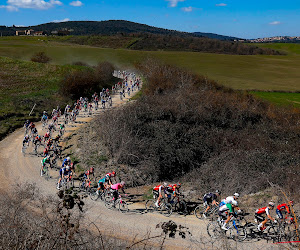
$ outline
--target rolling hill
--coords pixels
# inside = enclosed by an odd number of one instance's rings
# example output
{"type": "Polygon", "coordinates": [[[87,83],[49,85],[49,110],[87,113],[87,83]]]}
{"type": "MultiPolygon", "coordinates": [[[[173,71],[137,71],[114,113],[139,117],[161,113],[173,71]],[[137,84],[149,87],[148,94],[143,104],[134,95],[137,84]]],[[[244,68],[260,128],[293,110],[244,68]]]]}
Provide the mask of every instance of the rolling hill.
{"type": "Polygon", "coordinates": [[[15,35],[15,31],[18,30],[32,29],[36,31],[43,31],[50,35],[54,31],[69,31],[69,34],[74,35],[109,35],[122,34],[143,33],[147,33],[165,35],[187,36],[200,37],[204,37],[213,38],[221,40],[233,40],[238,38],[233,37],[218,35],[219,34],[197,32],[193,33],[183,32],[155,27],[144,24],[137,23],[123,20],[109,20],[107,21],[72,21],[56,23],[52,22],[33,26],[25,27],[12,27],[0,26],[0,31],[4,35],[15,35]]]}

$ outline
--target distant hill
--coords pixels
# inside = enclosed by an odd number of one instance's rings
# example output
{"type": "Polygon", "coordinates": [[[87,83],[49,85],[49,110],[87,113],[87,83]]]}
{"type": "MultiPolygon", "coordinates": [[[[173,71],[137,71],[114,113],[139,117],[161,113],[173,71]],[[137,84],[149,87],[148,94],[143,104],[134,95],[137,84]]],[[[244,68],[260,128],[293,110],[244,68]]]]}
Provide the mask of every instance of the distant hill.
{"type": "Polygon", "coordinates": [[[191,33],[154,27],[149,25],[143,24],[122,20],[110,20],[106,21],[72,21],[56,23],[52,22],[33,26],[25,27],[12,27],[0,26],[0,32],[3,32],[3,35],[15,35],[15,31],[18,30],[32,29],[36,31],[43,31],[50,35],[55,31],[68,31],[70,35],[107,35],[124,34],[143,33],[147,33],[163,35],[189,36],[200,37],[204,37],[213,38],[221,40],[233,40],[238,38],[226,36],[210,33],[203,33],[199,32],[191,33]]]}
{"type": "Polygon", "coordinates": [[[195,32],[193,33],[191,33],[197,36],[204,37],[213,38],[211,39],[225,40],[229,41],[234,40],[241,40],[241,38],[234,37],[221,35],[212,33],[211,33],[195,32]]]}

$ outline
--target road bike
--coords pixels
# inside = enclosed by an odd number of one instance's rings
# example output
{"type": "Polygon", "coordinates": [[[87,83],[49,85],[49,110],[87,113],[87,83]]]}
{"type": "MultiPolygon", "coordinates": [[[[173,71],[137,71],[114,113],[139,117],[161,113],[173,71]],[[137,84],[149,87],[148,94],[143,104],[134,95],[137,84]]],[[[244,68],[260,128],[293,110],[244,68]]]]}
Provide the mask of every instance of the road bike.
{"type": "Polygon", "coordinates": [[[208,204],[207,206],[204,202],[204,204],[199,204],[194,210],[194,214],[198,219],[213,218],[217,217],[218,215],[219,207],[216,205],[210,205],[210,207],[208,211],[206,213],[205,212],[207,208],[208,204]],[[204,212],[205,214],[205,217],[204,214],[203,216],[204,212]]]}
{"type": "Polygon", "coordinates": [[[187,205],[186,201],[182,199],[184,198],[184,196],[179,194],[180,195],[178,195],[171,200],[170,203],[172,206],[173,211],[178,213],[179,214],[187,215],[188,214],[187,205]]]}
{"type": "Polygon", "coordinates": [[[116,200],[114,196],[112,192],[111,194],[107,195],[106,194],[105,201],[105,206],[109,209],[117,208],[120,212],[124,213],[129,211],[128,205],[126,201],[123,200],[121,195],[119,193],[118,197],[120,197],[117,199],[116,200]]]}
{"type": "Polygon", "coordinates": [[[148,212],[152,212],[157,211],[164,215],[168,217],[172,214],[173,210],[172,209],[172,205],[170,203],[169,204],[165,198],[161,200],[159,205],[157,208],[156,204],[156,200],[154,199],[148,200],[145,205],[146,211],[148,212]]]}
{"type": "Polygon", "coordinates": [[[110,190],[108,189],[100,190],[94,189],[96,190],[91,190],[91,193],[90,191],[89,195],[91,199],[91,200],[95,201],[100,200],[105,201],[105,197],[109,195],[110,195],[110,190]]]}
{"type": "Polygon", "coordinates": [[[210,237],[214,239],[217,239],[223,236],[232,239],[236,241],[243,241],[245,240],[247,236],[247,232],[244,226],[242,226],[238,217],[233,216],[230,220],[227,225],[227,230],[225,230],[221,228],[224,223],[225,220],[220,218],[217,220],[211,221],[207,226],[207,232],[210,237]]]}
{"type": "Polygon", "coordinates": [[[43,166],[43,170],[42,168],[41,173],[42,177],[43,177],[47,180],[49,180],[51,177],[49,173],[49,170],[47,166],[43,166]]]}

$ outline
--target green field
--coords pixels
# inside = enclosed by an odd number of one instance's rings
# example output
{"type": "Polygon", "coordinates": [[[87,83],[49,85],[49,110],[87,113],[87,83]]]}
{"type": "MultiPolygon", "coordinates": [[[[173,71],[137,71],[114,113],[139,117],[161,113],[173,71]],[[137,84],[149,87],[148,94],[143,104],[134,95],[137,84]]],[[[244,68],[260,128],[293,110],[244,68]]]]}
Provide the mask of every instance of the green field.
{"type": "Polygon", "coordinates": [[[0,139],[9,132],[22,125],[26,119],[30,119],[35,120],[39,118],[43,110],[51,111],[55,107],[58,105],[65,105],[68,100],[58,95],[59,85],[60,81],[65,73],[79,67],[77,66],[64,66],[48,65],[12,59],[4,57],[0,57],[0,135],[0,139]],[[36,104],[35,108],[30,117],[29,114],[34,104],[36,104]]]}
{"type": "MultiPolygon", "coordinates": [[[[54,38],[20,37],[2,37],[0,40],[0,56],[4,56],[11,57],[16,59],[29,60],[34,53],[40,51],[45,51],[47,55],[52,58],[51,64],[64,65],[79,61],[94,65],[102,61],[109,61],[117,66],[124,68],[129,68],[148,57],[152,57],[157,58],[165,62],[183,67],[198,74],[204,75],[219,82],[221,84],[235,89],[248,90],[293,92],[300,91],[300,45],[296,44],[262,44],[261,46],[287,51],[289,55],[283,56],[253,56],[231,55],[191,52],[140,51],[120,49],[108,49],[55,42],[54,38]]],[[[299,94],[292,94],[286,93],[285,96],[279,104],[295,104],[294,100],[299,94]]],[[[259,91],[257,95],[264,98],[273,94],[271,93],[261,95],[259,91]]],[[[266,98],[269,100],[279,100],[276,98],[266,98]]]]}

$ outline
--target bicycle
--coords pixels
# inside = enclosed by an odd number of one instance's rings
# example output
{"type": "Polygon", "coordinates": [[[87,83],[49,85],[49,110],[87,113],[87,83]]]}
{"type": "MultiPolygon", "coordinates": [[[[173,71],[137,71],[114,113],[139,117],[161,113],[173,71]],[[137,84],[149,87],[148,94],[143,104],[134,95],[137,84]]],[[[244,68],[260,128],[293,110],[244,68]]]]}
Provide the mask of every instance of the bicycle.
{"type": "Polygon", "coordinates": [[[172,210],[180,214],[186,215],[188,214],[187,205],[186,201],[182,199],[181,201],[180,197],[184,198],[184,195],[177,195],[175,198],[174,196],[170,203],[174,209],[172,210]]]}
{"type": "Polygon", "coordinates": [[[47,166],[43,166],[43,169],[41,170],[42,174],[43,177],[48,181],[51,177],[49,173],[49,170],[47,166]]]}
{"type": "Polygon", "coordinates": [[[279,225],[272,222],[267,222],[265,226],[267,227],[263,230],[258,230],[258,224],[257,224],[250,222],[244,225],[245,231],[246,229],[247,237],[254,239],[259,238],[261,238],[267,240],[267,241],[272,240],[273,242],[277,242],[281,241],[283,235],[279,225]]]}
{"type": "Polygon", "coordinates": [[[62,179],[60,184],[62,189],[65,190],[72,188],[74,188],[74,178],[73,180],[72,175],[67,175],[69,176],[66,176],[62,179]]]}
{"type": "Polygon", "coordinates": [[[208,224],[207,227],[207,232],[210,237],[214,239],[217,239],[223,236],[233,239],[235,241],[243,241],[245,240],[247,236],[247,232],[245,228],[241,225],[239,220],[238,217],[233,216],[230,220],[227,227],[228,230],[224,230],[221,228],[225,220],[219,218],[217,221],[213,221],[208,224]]]}
{"type": "Polygon", "coordinates": [[[205,203],[197,206],[194,210],[194,214],[198,219],[202,219],[210,217],[214,218],[215,217],[218,215],[219,207],[216,205],[210,205],[210,207],[208,211],[206,212],[206,216],[205,218],[203,214],[204,214],[208,205],[207,206],[205,203]]]}
{"type": "Polygon", "coordinates": [[[97,194],[97,188],[95,192],[95,190],[90,192],[89,195],[91,199],[91,200],[96,201],[100,198],[100,200],[105,201],[105,197],[109,195],[110,195],[110,193],[109,189],[100,190],[99,189],[97,194]]]}
{"type": "Polygon", "coordinates": [[[117,200],[114,199],[113,192],[105,197],[105,206],[109,209],[117,208],[118,206],[118,210],[123,213],[128,212],[129,210],[127,202],[123,200],[121,195],[119,193],[119,197],[117,200]]]}
{"type": "Polygon", "coordinates": [[[146,202],[145,207],[147,212],[151,212],[158,211],[162,214],[168,217],[172,214],[173,210],[172,209],[172,205],[169,203],[168,203],[166,199],[162,199],[159,206],[157,207],[155,203],[156,203],[156,201],[155,199],[151,199],[146,202]]]}

